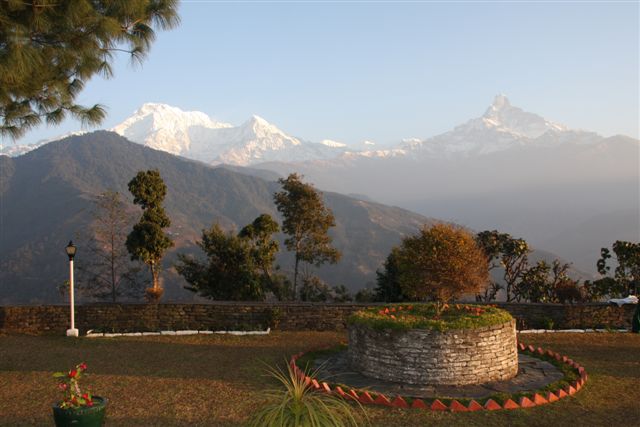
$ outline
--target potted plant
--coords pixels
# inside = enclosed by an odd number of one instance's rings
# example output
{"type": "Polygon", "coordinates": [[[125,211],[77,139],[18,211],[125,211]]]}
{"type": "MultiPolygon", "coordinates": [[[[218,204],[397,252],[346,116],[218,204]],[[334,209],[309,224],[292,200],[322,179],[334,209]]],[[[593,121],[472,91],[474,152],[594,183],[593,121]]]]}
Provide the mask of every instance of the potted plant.
{"type": "Polygon", "coordinates": [[[79,382],[87,368],[86,363],[80,363],[73,369],[67,372],[58,372],[53,375],[55,378],[59,379],[58,388],[63,394],[64,398],[53,406],[53,413],[55,425],[59,427],[67,426],[84,427],[98,427],[103,425],[105,415],[107,399],[102,397],[92,395],[88,389],[84,391],[80,388],[79,382]]]}

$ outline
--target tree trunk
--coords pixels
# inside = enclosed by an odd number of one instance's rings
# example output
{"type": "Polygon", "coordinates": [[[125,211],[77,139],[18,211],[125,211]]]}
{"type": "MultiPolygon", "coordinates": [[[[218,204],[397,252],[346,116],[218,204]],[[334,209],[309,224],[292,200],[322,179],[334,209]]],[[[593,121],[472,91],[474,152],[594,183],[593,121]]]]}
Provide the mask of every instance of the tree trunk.
{"type": "Polygon", "coordinates": [[[111,237],[111,248],[110,259],[111,275],[112,297],[112,302],[115,303],[116,301],[116,286],[115,251],[115,242],[114,240],[115,236],[112,232],[111,237]]]}
{"type": "Polygon", "coordinates": [[[298,254],[296,254],[295,261],[294,274],[293,293],[293,300],[297,300],[297,281],[299,265],[299,258],[298,254]]]}
{"type": "Polygon", "coordinates": [[[150,266],[151,271],[152,275],[152,289],[156,292],[159,288],[159,273],[155,267],[155,261],[151,261],[150,266]]]}

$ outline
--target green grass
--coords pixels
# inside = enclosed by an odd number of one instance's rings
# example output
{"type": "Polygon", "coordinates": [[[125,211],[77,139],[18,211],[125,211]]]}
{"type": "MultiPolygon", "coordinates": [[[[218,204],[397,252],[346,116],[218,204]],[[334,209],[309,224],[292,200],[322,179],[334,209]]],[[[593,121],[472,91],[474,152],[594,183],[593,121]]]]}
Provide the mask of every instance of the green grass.
{"type": "MultiPolygon", "coordinates": [[[[51,424],[51,406],[59,397],[52,374],[84,361],[89,367],[85,380],[96,394],[110,398],[107,426],[187,426],[245,426],[251,414],[260,409],[267,400],[265,392],[277,385],[275,380],[266,374],[264,364],[282,365],[284,358],[301,351],[335,345],[346,339],[345,334],[329,332],[280,332],[267,336],[162,336],[103,339],[73,339],[64,337],[0,336],[0,426],[42,426],[51,424]]],[[[611,333],[589,334],[563,334],[521,335],[524,342],[565,354],[584,366],[589,375],[589,381],[577,395],[549,405],[525,410],[472,413],[436,413],[412,410],[365,407],[372,426],[612,426],[638,426],[640,418],[640,335],[611,333]]]]}
{"type": "Polygon", "coordinates": [[[397,330],[426,329],[442,331],[446,330],[471,329],[501,324],[513,319],[507,311],[492,306],[484,305],[480,306],[467,304],[457,304],[445,305],[446,309],[438,315],[435,304],[391,304],[385,307],[373,307],[361,310],[351,315],[347,321],[351,324],[358,324],[365,325],[377,330],[392,329],[397,330]]]}

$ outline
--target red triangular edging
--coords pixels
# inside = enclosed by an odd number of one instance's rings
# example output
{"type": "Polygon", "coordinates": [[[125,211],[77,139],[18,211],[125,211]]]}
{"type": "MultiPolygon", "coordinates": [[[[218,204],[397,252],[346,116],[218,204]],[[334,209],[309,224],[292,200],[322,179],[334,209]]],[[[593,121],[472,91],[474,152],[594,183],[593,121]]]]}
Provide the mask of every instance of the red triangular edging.
{"type": "Polygon", "coordinates": [[[533,395],[533,402],[537,405],[541,405],[549,403],[550,402],[541,395],[537,393],[533,395]]]}
{"type": "Polygon", "coordinates": [[[520,407],[518,404],[511,399],[509,399],[504,403],[503,408],[506,409],[519,409],[520,407]]]}
{"type": "Polygon", "coordinates": [[[371,397],[369,393],[365,391],[361,393],[359,398],[359,402],[363,404],[370,404],[374,403],[374,399],[371,397]]]}
{"type": "Polygon", "coordinates": [[[569,395],[564,391],[566,390],[560,389],[555,393],[558,397],[560,399],[567,397],[569,395]]]}
{"type": "Polygon", "coordinates": [[[430,409],[433,411],[445,411],[448,409],[446,405],[444,405],[439,399],[435,399],[430,406],[430,409]]]}
{"type": "Polygon", "coordinates": [[[559,400],[559,397],[555,394],[551,392],[547,392],[546,397],[547,401],[551,403],[559,400]]]}
{"type": "Polygon", "coordinates": [[[387,406],[391,406],[391,403],[387,397],[383,394],[379,394],[376,398],[374,402],[376,404],[387,406]]]}
{"type": "Polygon", "coordinates": [[[456,400],[454,400],[449,404],[449,409],[453,412],[467,412],[468,408],[456,400]]]}
{"type": "Polygon", "coordinates": [[[484,409],[482,405],[480,405],[477,401],[473,400],[469,403],[468,407],[469,411],[475,411],[482,410],[484,409]]]}
{"type": "Polygon", "coordinates": [[[484,408],[487,410],[498,410],[503,408],[496,402],[492,399],[488,399],[484,406],[484,408]]]}
{"type": "Polygon", "coordinates": [[[409,406],[405,400],[400,396],[396,396],[391,403],[392,406],[400,408],[408,408],[409,406]]]}
{"type": "Polygon", "coordinates": [[[418,409],[427,409],[429,408],[422,399],[416,399],[412,401],[411,408],[418,409]]]}
{"type": "Polygon", "coordinates": [[[520,399],[519,403],[520,407],[525,408],[533,407],[537,405],[536,404],[528,398],[524,396],[520,399]]]}

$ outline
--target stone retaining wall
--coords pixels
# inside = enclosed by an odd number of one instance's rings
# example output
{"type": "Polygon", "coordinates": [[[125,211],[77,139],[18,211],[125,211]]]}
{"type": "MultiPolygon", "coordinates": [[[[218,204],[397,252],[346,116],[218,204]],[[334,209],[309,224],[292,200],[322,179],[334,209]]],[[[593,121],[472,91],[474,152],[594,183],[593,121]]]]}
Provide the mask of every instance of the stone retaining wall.
{"type": "MultiPolygon", "coordinates": [[[[355,311],[374,304],[271,303],[249,302],[213,302],[202,304],[92,304],[76,306],[76,325],[83,334],[90,329],[112,332],[128,332],[188,329],[204,330],[245,329],[264,329],[268,326],[282,330],[345,330],[347,317],[355,311]]],[[[517,329],[545,328],[551,325],[556,328],[630,328],[635,305],[616,306],[604,304],[566,305],[552,304],[513,304],[499,303],[498,306],[507,310],[516,318],[517,329]]],[[[69,326],[69,307],[64,305],[44,306],[0,306],[0,333],[63,334],[69,326]]]]}
{"type": "Polygon", "coordinates": [[[478,384],[494,381],[510,379],[516,375],[518,370],[518,359],[515,320],[503,324],[466,330],[437,331],[433,330],[376,330],[361,324],[349,325],[349,340],[348,353],[351,367],[367,376],[402,383],[443,385],[459,385],[478,384]]]}

